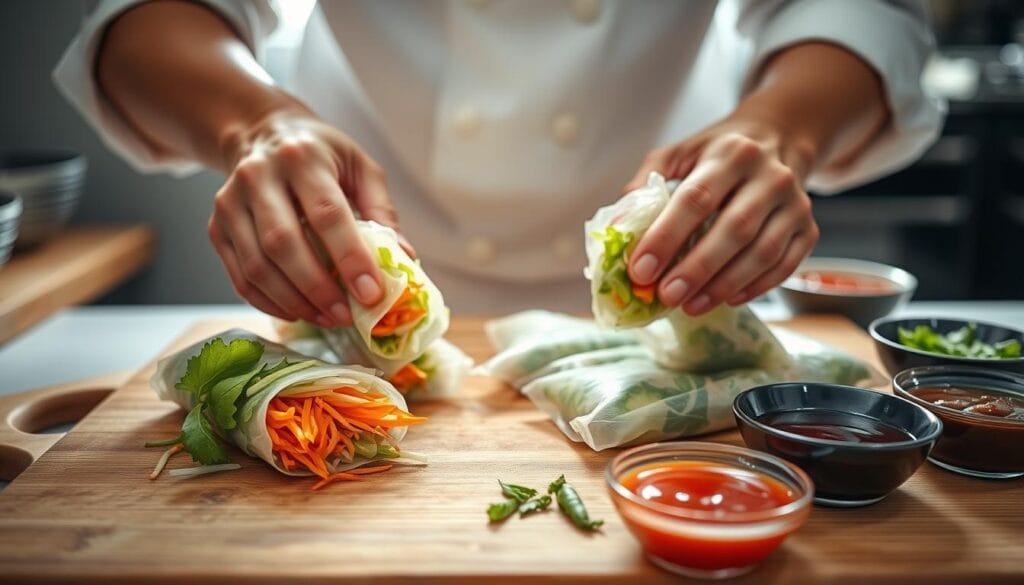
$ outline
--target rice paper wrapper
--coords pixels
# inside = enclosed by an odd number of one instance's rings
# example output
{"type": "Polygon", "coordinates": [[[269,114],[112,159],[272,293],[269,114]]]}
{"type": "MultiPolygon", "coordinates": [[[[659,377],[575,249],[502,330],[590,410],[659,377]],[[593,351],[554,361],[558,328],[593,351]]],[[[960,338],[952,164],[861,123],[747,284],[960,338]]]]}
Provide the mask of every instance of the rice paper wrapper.
{"type": "Polygon", "coordinates": [[[790,358],[787,351],[767,326],[746,306],[736,308],[722,305],[700,316],[692,317],[680,311],[673,311],[665,318],[636,331],[637,335],[657,363],[666,368],[695,373],[707,373],[742,368],[758,367],[773,370],[781,370],[790,366],[790,358]]]}
{"type": "Polygon", "coordinates": [[[634,298],[630,290],[626,269],[633,249],[667,204],[671,194],[663,176],[652,171],[645,186],[628,193],[611,205],[600,208],[591,219],[584,223],[585,245],[588,262],[583,274],[591,281],[592,311],[598,323],[610,328],[627,328],[644,326],[670,311],[655,298],[653,303],[648,304],[634,298]],[[622,257],[614,259],[607,254],[613,250],[622,257]],[[625,301],[624,307],[615,301],[615,293],[621,301],[625,301]]]}
{"type": "MultiPolygon", "coordinates": [[[[473,360],[455,345],[443,338],[439,338],[432,343],[413,363],[429,375],[424,382],[403,392],[407,401],[412,402],[442,399],[457,395],[466,377],[474,366],[473,360]]],[[[359,364],[361,360],[367,359],[365,354],[339,355],[323,335],[323,329],[303,322],[297,327],[292,323],[277,320],[275,327],[289,349],[331,364],[359,364]]],[[[360,365],[368,365],[366,361],[360,365]]]]}
{"type": "Polygon", "coordinates": [[[324,329],[322,334],[337,355],[358,357],[356,362],[374,367],[389,376],[421,355],[427,347],[446,332],[449,324],[449,312],[440,291],[428,277],[418,262],[411,259],[401,246],[393,229],[371,221],[358,221],[357,225],[361,238],[382,267],[384,295],[381,301],[371,307],[364,306],[349,294],[349,304],[352,311],[353,327],[324,329]],[[386,250],[393,264],[404,267],[411,272],[414,281],[420,283],[427,294],[427,313],[422,322],[412,330],[401,335],[401,340],[393,349],[383,348],[373,340],[372,329],[391,308],[407,287],[410,276],[402,270],[386,268],[382,250],[386,250]]]}
{"type": "MultiPolygon", "coordinates": [[[[407,411],[406,400],[391,384],[375,375],[375,371],[364,367],[335,365],[319,362],[313,365],[285,375],[275,380],[262,391],[242,402],[235,415],[237,425],[225,438],[251,456],[260,458],[281,473],[292,476],[311,476],[310,472],[298,469],[286,470],[275,456],[265,420],[268,407],[273,398],[279,395],[287,396],[289,392],[300,392],[302,384],[309,384],[325,378],[342,378],[348,386],[383,393],[393,404],[407,411]]],[[[149,383],[162,400],[174,402],[187,411],[193,407],[193,394],[174,387],[186,372],[188,359],[198,354],[207,342],[220,338],[227,344],[236,339],[246,339],[264,344],[264,352],[259,362],[260,366],[277,364],[283,357],[294,363],[305,361],[311,358],[241,329],[232,329],[210,337],[161,360],[149,383]]],[[[333,473],[355,468],[380,459],[357,456],[349,463],[328,459],[329,471],[333,473]]],[[[407,427],[396,427],[389,432],[396,445],[405,437],[407,427]]]]}
{"type": "Polygon", "coordinates": [[[499,349],[499,353],[476,369],[476,373],[498,378],[512,385],[536,371],[561,358],[601,349],[638,344],[636,337],[630,332],[611,331],[598,327],[593,321],[545,311],[527,311],[489,322],[485,326],[485,331],[492,342],[499,349]]]}

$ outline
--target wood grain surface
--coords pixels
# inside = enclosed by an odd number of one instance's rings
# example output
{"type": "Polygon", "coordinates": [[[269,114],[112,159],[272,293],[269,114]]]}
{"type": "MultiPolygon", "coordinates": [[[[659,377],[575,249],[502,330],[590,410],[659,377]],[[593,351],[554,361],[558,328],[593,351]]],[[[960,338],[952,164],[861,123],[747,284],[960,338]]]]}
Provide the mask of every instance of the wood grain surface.
{"type": "MultiPolygon", "coordinates": [[[[120,388],[0,494],[0,582],[149,583],[311,583],[350,581],[373,582],[514,582],[527,578],[565,582],[679,582],[645,561],[638,546],[613,510],[601,473],[615,451],[599,452],[568,442],[552,423],[514,390],[487,378],[470,378],[459,400],[421,405],[414,410],[431,418],[427,424],[411,429],[403,446],[430,456],[428,467],[397,468],[361,483],[338,484],[318,492],[309,491],[310,480],[282,477],[263,463],[231,452],[243,470],[190,479],[146,479],[160,453],[142,448],[142,442],[175,435],[183,416],[173,405],[159,402],[146,383],[154,368],[150,364],[120,388]],[[555,511],[491,527],[483,513],[488,503],[499,499],[498,478],[541,487],[563,472],[577,487],[593,515],[608,522],[599,534],[581,534],[555,511]]],[[[874,507],[846,510],[814,508],[808,523],[752,574],[729,583],[1024,583],[1024,481],[983,481],[955,475],[927,464],[898,491],[874,507]]],[[[785,325],[876,362],[868,337],[847,321],[829,317],[802,317],[785,325]]],[[[482,319],[456,318],[448,337],[478,360],[492,353],[481,332],[482,319]]],[[[223,322],[201,322],[174,344],[174,349],[228,327],[241,326],[268,335],[269,322],[223,322]]],[[[735,431],[699,438],[703,440],[739,444],[735,431]]],[[[178,457],[170,467],[191,466],[187,457],[178,457]]]]}
{"type": "Polygon", "coordinates": [[[146,265],[152,257],[155,235],[150,227],[139,225],[132,226],[71,227],[52,240],[37,247],[15,253],[7,264],[0,268],[0,345],[61,308],[92,300],[123,282],[146,265]]]}

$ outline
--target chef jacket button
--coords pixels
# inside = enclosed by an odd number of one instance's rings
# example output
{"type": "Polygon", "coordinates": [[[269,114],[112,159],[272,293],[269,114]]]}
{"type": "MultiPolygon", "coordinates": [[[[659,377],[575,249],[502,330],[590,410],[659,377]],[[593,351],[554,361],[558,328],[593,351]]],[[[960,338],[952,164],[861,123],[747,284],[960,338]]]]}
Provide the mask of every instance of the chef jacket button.
{"type": "Polygon", "coordinates": [[[482,125],[482,116],[478,108],[471,105],[463,105],[456,110],[453,116],[453,126],[456,133],[461,137],[468,138],[476,134],[480,129],[482,125]]]}
{"type": "Polygon", "coordinates": [[[488,238],[480,236],[477,236],[470,239],[467,244],[466,251],[466,255],[468,259],[476,262],[485,262],[493,260],[497,255],[497,247],[494,241],[488,238]]]}
{"type": "Polygon", "coordinates": [[[569,260],[573,258],[581,244],[580,238],[566,234],[557,238],[552,244],[552,249],[556,257],[562,260],[569,260]]]}
{"type": "Polygon", "coordinates": [[[551,134],[556,143],[564,147],[570,147],[578,142],[580,133],[580,124],[579,117],[575,114],[571,112],[565,112],[557,115],[552,121],[551,126],[551,134]]]}
{"type": "Polygon", "coordinates": [[[601,4],[600,0],[569,0],[569,4],[570,10],[574,18],[581,24],[593,24],[598,18],[601,11],[601,4]]]}

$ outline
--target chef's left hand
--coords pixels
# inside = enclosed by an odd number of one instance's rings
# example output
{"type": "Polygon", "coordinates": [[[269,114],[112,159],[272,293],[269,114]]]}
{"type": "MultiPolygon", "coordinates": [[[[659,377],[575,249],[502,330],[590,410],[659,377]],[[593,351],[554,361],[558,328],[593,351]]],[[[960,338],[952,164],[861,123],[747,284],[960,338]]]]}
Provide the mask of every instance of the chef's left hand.
{"type": "Polygon", "coordinates": [[[820,234],[811,212],[811,202],[802,185],[808,162],[799,149],[787,143],[781,132],[762,122],[738,115],[726,119],[685,141],[650,152],[625,191],[643,186],[650,171],[658,171],[668,179],[683,179],[666,207],[634,250],[630,264],[631,280],[643,285],[659,281],[659,299],[668,306],[681,306],[689,315],[701,314],[723,302],[736,306],[760,295],[789,276],[813,248],[820,234]],[[710,228],[689,251],[684,250],[690,238],[708,218],[714,218],[710,228]],[[673,264],[682,248],[684,254],[673,264]]]}

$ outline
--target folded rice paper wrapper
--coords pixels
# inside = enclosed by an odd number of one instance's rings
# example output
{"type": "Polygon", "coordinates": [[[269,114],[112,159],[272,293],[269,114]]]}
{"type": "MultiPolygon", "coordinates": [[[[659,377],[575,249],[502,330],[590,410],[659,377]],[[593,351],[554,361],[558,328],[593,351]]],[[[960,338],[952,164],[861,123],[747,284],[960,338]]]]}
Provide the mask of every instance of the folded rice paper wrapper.
{"type": "MultiPolygon", "coordinates": [[[[632,252],[643,236],[666,206],[678,181],[666,182],[663,176],[652,171],[645,186],[629,192],[613,204],[601,208],[584,224],[586,252],[589,262],[583,273],[591,281],[592,311],[598,323],[604,326],[618,329],[644,326],[662,317],[672,309],[660,303],[655,289],[648,287],[646,299],[635,294],[627,269],[632,252]]],[[[695,234],[687,246],[691,246],[697,240],[695,234]]]]}
{"type": "Polygon", "coordinates": [[[476,373],[498,378],[513,385],[536,371],[561,358],[595,350],[637,344],[637,338],[630,332],[610,331],[597,326],[593,321],[556,313],[535,310],[517,313],[485,323],[485,333],[500,352],[476,369],[476,373]]]}
{"type": "MultiPolygon", "coordinates": [[[[427,378],[404,383],[410,376],[403,374],[405,367],[399,369],[389,380],[410,402],[444,399],[455,396],[473,367],[473,360],[455,345],[443,338],[438,338],[420,356],[411,362],[427,378]]],[[[293,323],[275,320],[275,328],[287,347],[299,353],[333,364],[348,364],[357,363],[365,357],[361,354],[351,355],[339,355],[323,336],[323,329],[301,321],[293,323]]]]}
{"type": "Polygon", "coordinates": [[[393,229],[371,221],[356,221],[360,236],[378,262],[383,279],[384,297],[373,307],[362,306],[350,293],[349,302],[355,324],[351,327],[325,329],[322,334],[337,355],[350,357],[354,362],[371,366],[390,376],[422,354],[428,346],[445,333],[449,325],[449,312],[440,291],[423,270],[418,261],[412,260],[401,246],[393,229]],[[411,282],[419,285],[426,314],[422,319],[396,331],[394,336],[374,336],[372,331],[404,293],[411,282]]]}
{"type": "Polygon", "coordinates": [[[680,311],[672,311],[663,319],[637,330],[637,335],[658,364],[669,369],[698,373],[707,373],[740,368],[761,368],[780,371],[790,367],[790,358],[786,350],[768,327],[746,306],[733,308],[726,305],[721,305],[703,315],[690,316],[680,311]]]}
{"type": "MultiPolygon", "coordinates": [[[[292,476],[309,476],[314,474],[301,468],[286,469],[274,453],[266,421],[268,406],[275,397],[298,393],[313,383],[328,380],[334,383],[385,395],[390,402],[403,411],[408,411],[405,399],[390,383],[376,376],[374,370],[359,366],[333,365],[312,359],[312,363],[275,379],[263,389],[241,403],[235,414],[236,427],[224,437],[249,455],[262,459],[281,473],[292,476]]],[[[205,344],[217,338],[222,339],[226,345],[238,338],[262,343],[264,350],[259,362],[259,366],[271,366],[285,359],[294,364],[309,362],[310,358],[281,345],[240,329],[232,329],[207,338],[160,361],[150,381],[151,386],[162,400],[174,402],[187,411],[194,407],[192,394],[174,387],[186,372],[189,358],[199,354],[205,344]]],[[[371,462],[385,460],[393,463],[395,458],[367,457],[357,454],[350,463],[337,458],[327,460],[330,473],[353,469],[371,462]]],[[[391,428],[388,433],[394,444],[398,445],[407,433],[407,426],[391,428]]]]}

